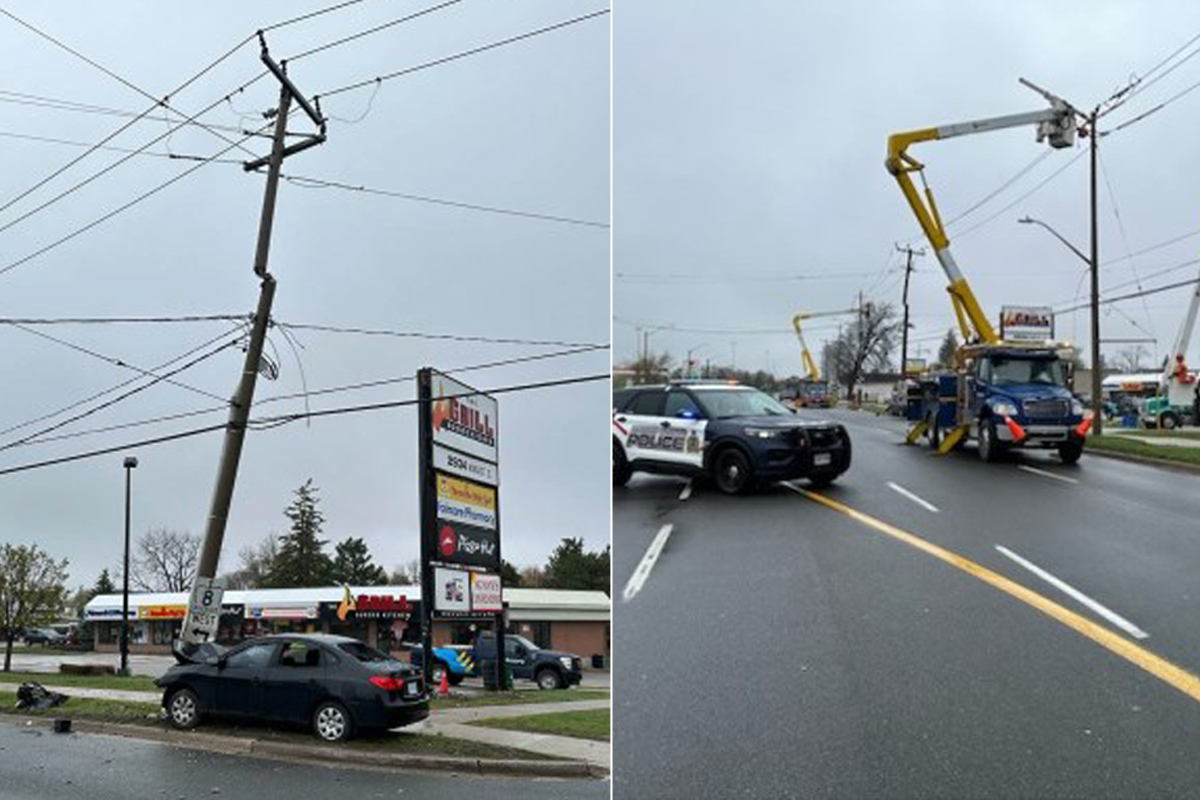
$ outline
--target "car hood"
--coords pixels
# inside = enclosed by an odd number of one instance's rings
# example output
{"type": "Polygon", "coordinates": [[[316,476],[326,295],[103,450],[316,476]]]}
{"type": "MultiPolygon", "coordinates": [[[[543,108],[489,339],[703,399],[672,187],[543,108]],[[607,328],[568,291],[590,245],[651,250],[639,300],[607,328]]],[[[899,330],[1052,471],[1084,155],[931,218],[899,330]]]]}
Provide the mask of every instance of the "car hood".
{"type": "Polygon", "coordinates": [[[557,659],[561,658],[582,659],[578,655],[543,649],[539,649],[533,654],[542,658],[557,659]]]}
{"type": "Polygon", "coordinates": [[[753,427],[778,429],[815,428],[827,428],[836,427],[837,423],[825,421],[809,420],[804,420],[794,415],[787,416],[777,415],[749,415],[745,416],[723,418],[717,421],[724,423],[745,425],[753,427]]]}

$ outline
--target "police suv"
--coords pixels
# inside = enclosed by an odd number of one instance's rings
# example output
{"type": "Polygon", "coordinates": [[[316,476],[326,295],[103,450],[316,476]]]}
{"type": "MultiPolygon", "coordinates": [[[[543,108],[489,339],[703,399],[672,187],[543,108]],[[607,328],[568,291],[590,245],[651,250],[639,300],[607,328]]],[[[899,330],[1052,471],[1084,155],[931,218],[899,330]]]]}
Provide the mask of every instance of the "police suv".
{"type": "Polygon", "coordinates": [[[844,426],[833,422],[801,421],[795,412],[759,390],[735,384],[682,381],[665,385],[631,387],[613,392],[613,485],[623,486],[635,471],[707,477],[724,493],[737,494],[769,482],[805,477],[818,487],[828,485],[851,466],[851,443],[844,426]]]}

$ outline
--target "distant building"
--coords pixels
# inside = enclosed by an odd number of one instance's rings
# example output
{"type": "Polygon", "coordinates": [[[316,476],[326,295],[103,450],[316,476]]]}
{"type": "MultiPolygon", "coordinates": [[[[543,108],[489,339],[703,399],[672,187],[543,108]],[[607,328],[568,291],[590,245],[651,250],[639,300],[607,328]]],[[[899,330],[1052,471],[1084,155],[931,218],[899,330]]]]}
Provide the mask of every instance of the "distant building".
{"type": "MultiPolygon", "coordinates": [[[[217,640],[228,645],[260,634],[287,632],[319,632],[349,635],[384,650],[403,652],[406,644],[420,641],[420,586],[386,586],[382,587],[350,587],[350,596],[362,609],[345,606],[346,588],[334,587],[225,591],[217,640]],[[369,599],[367,603],[357,603],[361,595],[369,599]]],[[[503,597],[507,612],[509,633],[519,633],[540,646],[582,655],[586,665],[594,655],[611,656],[611,600],[601,591],[506,588],[503,597]]],[[[130,595],[129,619],[132,623],[130,652],[167,654],[185,615],[188,593],[143,593],[130,595]]],[[[83,618],[92,625],[95,650],[102,652],[118,652],[122,594],[97,595],[84,607],[83,618]]],[[[434,625],[434,643],[471,643],[475,635],[471,623],[438,621],[434,625]]]]}

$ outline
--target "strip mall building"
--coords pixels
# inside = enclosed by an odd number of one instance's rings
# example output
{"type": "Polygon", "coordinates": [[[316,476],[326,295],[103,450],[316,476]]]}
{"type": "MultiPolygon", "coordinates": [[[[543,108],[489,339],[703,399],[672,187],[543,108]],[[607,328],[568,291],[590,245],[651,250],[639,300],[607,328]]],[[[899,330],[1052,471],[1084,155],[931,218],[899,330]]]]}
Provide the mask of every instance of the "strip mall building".
{"type": "MultiPolygon", "coordinates": [[[[408,644],[419,642],[420,587],[390,586],[378,587],[339,587],[227,591],[223,597],[218,640],[226,646],[257,635],[287,632],[333,633],[355,637],[373,646],[402,654],[408,644]]],[[[610,657],[611,605],[609,597],[600,591],[507,588],[502,591],[510,633],[519,633],[542,647],[580,655],[589,666],[595,656],[610,657]]],[[[185,615],[187,593],[130,594],[128,619],[131,623],[130,653],[167,654],[185,615]]],[[[91,624],[96,651],[117,652],[123,599],[121,594],[107,594],[95,597],[84,607],[84,620],[91,624]]],[[[439,621],[434,624],[434,644],[469,643],[474,639],[474,623],[439,621]]]]}

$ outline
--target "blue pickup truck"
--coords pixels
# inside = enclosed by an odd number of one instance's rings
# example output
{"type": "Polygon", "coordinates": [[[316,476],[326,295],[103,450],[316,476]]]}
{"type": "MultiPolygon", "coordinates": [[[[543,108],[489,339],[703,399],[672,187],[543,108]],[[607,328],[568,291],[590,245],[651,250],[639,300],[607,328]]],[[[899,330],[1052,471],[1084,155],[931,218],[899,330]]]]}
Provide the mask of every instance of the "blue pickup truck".
{"type": "Polygon", "coordinates": [[[991,463],[1013,448],[1056,449],[1063,463],[1074,464],[1080,459],[1091,420],[1085,418],[1082,402],[1070,391],[1066,365],[1056,348],[1011,343],[996,345],[970,345],[959,349],[959,370],[930,377],[908,386],[907,419],[915,424],[909,435],[909,443],[924,434],[932,447],[944,453],[970,439],[977,441],[980,458],[991,463]]]}
{"type": "MultiPolygon", "coordinates": [[[[542,689],[565,689],[582,681],[582,660],[580,656],[543,649],[522,636],[510,634],[505,636],[505,658],[514,678],[534,681],[542,689]]],[[[491,659],[496,647],[492,634],[481,634],[474,645],[453,645],[433,646],[433,685],[440,685],[444,674],[450,685],[458,685],[464,678],[481,676],[481,662],[491,659]]],[[[411,663],[418,667],[424,666],[423,646],[415,645],[410,650],[411,663]]]]}

